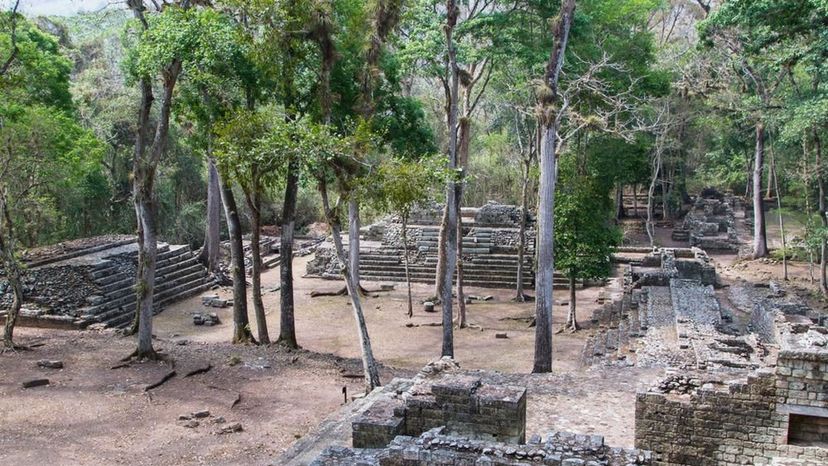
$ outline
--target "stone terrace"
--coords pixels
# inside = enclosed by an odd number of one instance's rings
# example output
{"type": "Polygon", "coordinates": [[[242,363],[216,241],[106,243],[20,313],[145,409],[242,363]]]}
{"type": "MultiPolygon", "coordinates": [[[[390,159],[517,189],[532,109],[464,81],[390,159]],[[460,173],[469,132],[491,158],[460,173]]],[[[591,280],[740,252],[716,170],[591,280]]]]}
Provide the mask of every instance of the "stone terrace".
{"type": "MultiPolygon", "coordinates": [[[[134,237],[105,238],[98,241],[86,238],[79,247],[50,247],[32,254],[24,281],[25,301],[18,320],[19,325],[71,328],[82,328],[95,323],[110,327],[123,327],[130,323],[134,315],[135,292],[134,288],[137,257],[137,244],[134,237]]],[[[157,313],[166,305],[210,288],[215,284],[205,267],[200,264],[188,246],[159,243],[158,250],[155,297],[157,313]]],[[[0,311],[11,302],[6,292],[6,287],[0,282],[0,311]]]]}

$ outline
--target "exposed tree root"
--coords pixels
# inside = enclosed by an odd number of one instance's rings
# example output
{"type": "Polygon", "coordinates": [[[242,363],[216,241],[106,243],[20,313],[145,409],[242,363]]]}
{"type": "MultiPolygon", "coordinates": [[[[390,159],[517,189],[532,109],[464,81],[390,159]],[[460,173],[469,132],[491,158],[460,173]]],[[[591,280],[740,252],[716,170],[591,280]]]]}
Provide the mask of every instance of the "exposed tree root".
{"type": "MultiPolygon", "coordinates": [[[[347,287],[343,287],[335,291],[323,291],[315,290],[311,291],[310,295],[311,297],[328,296],[347,296],[348,294],[347,287]]],[[[370,293],[382,291],[390,291],[388,290],[380,290],[370,291],[366,289],[360,285],[359,290],[360,297],[364,297],[370,293]]]]}
{"type": "Polygon", "coordinates": [[[113,369],[121,367],[125,367],[134,361],[156,361],[168,363],[171,367],[175,367],[175,361],[169,356],[154,350],[147,352],[139,352],[137,349],[127,356],[121,359],[120,362],[128,364],[122,365],[117,365],[112,367],[113,369]]]}
{"type": "Polygon", "coordinates": [[[213,366],[209,363],[206,364],[206,365],[199,367],[188,372],[184,374],[184,378],[190,377],[196,375],[205,373],[211,370],[213,366]]]}
{"type": "Polygon", "coordinates": [[[276,340],[277,341],[271,344],[283,347],[288,349],[295,350],[301,349],[301,346],[297,344],[294,342],[287,342],[280,337],[280,338],[276,340]]]}
{"type": "Polygon", "coordinates": [[[11,353],[16,353],[20,351],[32,351],[32,348],[28,346],[16,344],[15,343],[6,341],[1,351],[0,349],[0,354],[4,354],[8,352],[11,353]]]}
{"type": "Polygon", "coordinates": [[[534,296],[524,294],[520,297],[517,296],[510,301],[514,302],[534,302],[535,299],[534,296]]]}
{"type": "Polygon", "coordinates": [[[151,384],[147,385],[144,389],[145,392],[151,390],[160,386],[172,378],[176,375],[176,370],[171,370],[164,375],[160,380],[151,384]]]}

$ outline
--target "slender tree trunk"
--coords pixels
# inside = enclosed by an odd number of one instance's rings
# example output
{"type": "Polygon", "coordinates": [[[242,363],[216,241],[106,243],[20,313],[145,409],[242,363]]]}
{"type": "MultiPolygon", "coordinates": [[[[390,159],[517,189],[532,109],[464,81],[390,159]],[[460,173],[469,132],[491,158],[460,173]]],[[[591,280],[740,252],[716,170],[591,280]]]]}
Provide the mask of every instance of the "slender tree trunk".
{"type": "Polygon", "coordinates": [[[138,330],[138,345],[135,357],[140,358],[155,358],[155,352],[152,345],[152,328],[153,306],[157,252],[157,242],[155,218],[155,209],[152,200],[146,198],[149,193],[136,194],[135,207],[138,219],[141,224],[142,250],[139,259],[141,263],[136,289],[138,300],[137,312],[139,317],[138,330]]]}
{"type": "MultiPolygon", "coordinates": [[[[143,227],[137,207],[136,200],[136,191],[141,181],[139,179],[143,174],[150,127],[149,117],[154,98],[151,83],[148,79],[144,78],[140,80],[141,94],[141,100],[138,118],[138,129],[136,133],[136,140],[133,159],[133,181],[132,185],[133,195],[133,208],[135,209],[137,222],[136,227],[137,231],[138,259],[136,269],[136,284],[140,282],[145,262],[144,257],[146,250],[144,240],[143,227]]],[[[131,335],[138,333],[141,319],[141,308],[142,304],[140,299],[136,299],[133,321],[126,334],[131,335]]],[[[136,17],[142,19],[143,15],[136,12],[136,17]]]]}
{"type": "Polygon", "coordinates": [[[248,203],[251,213],[251,224],[252,229],[251,233],[252,285],[252,298],[257,325],[258,332],[258,339],[260,344],[270,344],[270,339],[268,331],[265,311],[262,296],[261,278],[262,264],[260,241],[261,241],[261,200],[258,193],[254,192],[247,196],[248,203]]]}
{"type": "Polygon", "coordinates": [[[542,143],[540,149],[540,171],[538,226],[538,258],[536,280],[536,325],[533,370],[534,373],[552,372],[552,320],[554,273],[554,213],[557,164],[556,143],[560,115],[558,107],[558,83],[575,7],[575,0],[564,0],[561,5],[561,10],[553,30],[553,47],[544,82],[547,88],[541,104],[544,115],[543,122],[542,143]]]}
{"type": "MultiPolygon", "coordinates": [[[[457,252],[457,180],[452,178],[446,188],[447,197],[446,202],[447,212],[445,225],[446,229],[445,258],[446,271],[442,278],[442,321],[443,327],[442,356],[454,357],[453,332],[453,316],[452,301],[453,275],[456,268],[457,252]]],[[[455,0],[447,0],[447,23],[444,29],[448,53],[448,73],[450,81],[450,95],[447,114],[449,169],[454,172],[458,167],[458,142],[457,138],[459,83],[459,71],[456,59],[456,52],[453,40],[453,32],[457,22],[459,11],[455,0]]],[[[452,173],[453,177],[458,174],[452,173]]]]}
{"type": "Polygon", "coordinates": [[[633,187],[633,212],[634,212],[633,216],[636,218],[640,218],[640,215],[638,209],[638,184],[634,182],[633,187]]]}
{"type": "Polygon", "coordinates": [[[234,329],[232,341],[235,344],[239,343],[246,344],[255,342],[250,330],[247,305],[246,282],[244,255],[241,226],[235,198],[231,188],[224,182],[222,188],[222,196],[230,241],[233,285],[233,311],[234,329]]]}
{"type": "Polygon", "coordinates": [[[646,228],[650,243],[650,247],[654,247],[655,238],[654,223],[653,219],[654,209],[654,192],[659,173],[661,169],[662,162],[661,157],[661,150],[657,148],[656,151],[656,157],[653,163],[654,164],[650,185],[648,190],[647,207],[647,213],[646,228]]]}
{"type": "Polygon", "coordinates": [[[764,123],[761,122],[756,124],[756,141],[754,169],[753,174],[753,195],[754,217],[754,245],[753,258],[767,257],[768,253],[766,234],[765,219],[763,204],[762,176],[764,163],[765,141],[765,130],[764,123]]]}
{"type": "Polygon", "coordinates": [[[438,239],[437,262],[435,274],[435,300],[439,302],[442,298],[443,294],[443,284],[445,281],[446,269],[446,245],[448,218],[448,206],[445,206],[443,210],[440,227],[438,239]]]}
{"type": "MultiPolygon", "coordinates": [[[[152,145],[149,149],[149,154],[142,150],[143,140],[136,144],[134,164],[133,198],[139,230],[139,262],[136,289],[136,312],[138,336],[138,345],[134,357],[156,359],[157,355],[152,346],[152,321],[154,302],[154,294],[157,254],[157,205],[155,197],[155,171],[165,151],[172,108],[173,93],[182,65],[180,59],[175,59],[163,70],[163,93],[158,120],[152,145]]],[[[144,127],[148,122],[148,116],[152,100],[152,93],[150,84],[145,78],[142,82],[142,102],[139,117],[140,124],[144,127]]],[[[139,127],[139,133],[144,133],[143,129],[139,127]]]]}
{"type": "Polygon", "coordinates": [[[13,340],[13,334],[17,318],[24,299],[20,268],[15,254],[14,247],[15,240],[14,235],[14,226],[11,220],[11,215],[5,198],[0,196],[0,213],[3,217],[0,220],[0,257],[8,285],[11,287],[13,296],[11,306],[7,313],[4,328],[4,346],[7,350],[15,348],[13,340]]]}
{"type": "Polygon", "coordinates": [[[6,270],[7,280],[12,289],[13,296],[11,306],[7,312],[6,319],[4,326],[4,347],[8,349],[16,348],[13,341],[13,334],[19,312],[22,306],[23,298],[23,290],[20,273],[16,265],[12,265],[10,261],[5,261],[4,267],[6,270]]]}
{"type": "Polygon", "coordinates": [[[783,280],[788,282],[788,275],[787,246],[781,200],[781,195],[779,190],[777,174],[775,163],[774,151],[771,148],[771,171],[772,179],[777,198],[778,219],[779,223],[782,246],[783,254],[783,280]]]}
{"type": "Polygon", "coordinates": [[[280,294],[280,335],[278,339],[278,343],[290,348],[298,348],[295,330],[292,260],[293,256],[293,245],[295,225],[295,215],[299,181],[298,172],[299,168],[296,161],[291,160],[288,165],[288,169],[281,224],[280,251],[280,277],[281,281],[280,294]]]}
{"type": "Polygon", "coordinates": [[[566,324],[566,328],[571,331],[575,331],[579,330],[579,326],[577,322],[576,311],[576,279],[574,273],[570,273],[569,278],[569,310],[566,324]]]}
{"type": "MultiPolygon", "coordinates": [[[[828,207],[826,207],[826,198],[824,169],[821,159],[821,141],[816,130],[813,131],[818,194],[819,197],[818,202],[819,215],[823,229],[828,229],[828,207]]],[[[828,242],[823,238],[820,242],[820,288],[823,295],[828,295],[828,242]]]]}
{"type": "MultiPolygon", "coordinates": [[[[802,173],[801,178],[804,186],[803,193],[803,197],[807,221],[806,225],[805,238],[809,237],[812,233],[811,228],[812,226],[811,221],[813,212],[810,201],[811,190],[809,173],[810,154],[807,143],[807,139],[803,139],[802,173]]],[[[814,266],[814,250],[811,246],[807,247],[808,253],[808,259],[809,281],[811,284],[815,283],[814,266]]]]}
{"type": "Polygon", "coordinates": [[[347,257],[343,246],[338,215],[331,208],[325,183],[321,182],[319,188],[327,218],[330,225],[336,251],[348,293],[350,297],[361,345],[363,366],[365,378],[366,390],[368,392],[381,385],[378,367],[374,357],[359,295],[348,269],[347,257]]]}
{"type": "Polygon", "coordinates": [[[753,169],[753,164],[754,162],[753,157],[756,153],[752,154],[748,153],[747,155],[746,178],[747,180],[745,188],[745,197],[746,203],[748,198],[751,198],[752,194],[752,190],[753,176],[752,177],[753,169]]]}
{"type": "Polygon", "coordinates": [[[619,220],[625,217],[624,204],[624,195],[623,188],[624,190],[624,185],[620,183],[616,187],[615,204],[616,202],[616,219],[619,220]]]}
{"type": "Polygon", "coordinates": [[[218,171],[209,148],[207,160],[208,165],[207,202],[206,217],[205,240],[198,259],[207,267],[210,272],[217,272],[220,264],[220,233],[221,211],[222,207],[221,200],[221,190],[218,171]]]}
{"type": "Polygon", "coordinates": [[[404,250],[403,252],[403,256],[405,271],[407,288],[408,316],[409,318],[413,317],[413,304],[411,280],[409,268],[407,227],[408,215],[402,215],[402,237],[404,250]]]}
{"type": "MultiPolygon", "coordinates": [[[[463,287],[463,228],[462,215],[458,215],[457,228],[457,268],[456,289],[458,308],[458,327],[462,329],[468,327],[465,298],[463,287]]],[[[457,183],[457,192],[456,197],[457,209],[460,213],[460,199],[462,195],[462,183],[457,183]]]]}
{"type": "Polygon", "coordinates": [[[519,227],[518,259],[516,281],[516,295],[515,300],[518,302],[526,302],[526,297],[523,283],[524,277],[524,261],[526,245],[526,226],[528,213],[529,193],[529,175],[531,160],[526,159],[523,161],[522,186],[521,209],[521,218],[519,227]]]}
{"type": "Polygon", "coordinates": [[[360,254],[360,225],[359,204],[357,200],[353,198],[349,200],[348,208],[349,228],[348,232],[349,242],[349,271],[352,281],[355,285],[355,289],[362,294],[362,290],[360,276],[360,266],[359,262],[360,254]]]}

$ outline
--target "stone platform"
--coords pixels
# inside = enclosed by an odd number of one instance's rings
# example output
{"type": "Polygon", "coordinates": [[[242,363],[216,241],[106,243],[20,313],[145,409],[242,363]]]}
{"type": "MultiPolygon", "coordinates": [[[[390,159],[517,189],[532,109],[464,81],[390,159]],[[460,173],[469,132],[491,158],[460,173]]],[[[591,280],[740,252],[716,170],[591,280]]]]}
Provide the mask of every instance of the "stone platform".
{"type": "MultiPolygon", "coordinates": [[[[24,279],[24,301],[18,321],[19,325],[30,326],[70,328],[82,328],[95,323],[110,327],[124,327],[132,321],[135,309],[136,294],[134,288],[138,251],[135,237],[120,237],[115,239],[106,238],[99,241],[84,240],[85,247],[50,247],[31,255],[24,279]]],[[[188,246],[159,243],[156,274],[155,307],[157,313],[166,305],[208,289],[215,284],[205,267],[197,261],[194,253],[188,246]]],[[[5,285],[0,281],[0,315],[10,304],[10,297],[5,285]]]]}

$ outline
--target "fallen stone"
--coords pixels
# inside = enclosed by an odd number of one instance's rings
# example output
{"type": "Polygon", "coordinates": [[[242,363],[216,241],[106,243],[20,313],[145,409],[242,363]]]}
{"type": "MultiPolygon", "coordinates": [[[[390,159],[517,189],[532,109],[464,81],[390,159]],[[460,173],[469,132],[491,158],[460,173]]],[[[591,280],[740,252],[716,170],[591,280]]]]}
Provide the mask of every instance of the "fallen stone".
{"type": "Polygon", "coordinates": [[[205,305],[209,306],[214,300],[218,300],[219,296],[216,294],[212,294],[210,295],[206,295],[202,296],[202,304],[205,305]]]}
{"type": "Polygon", "coordinates": [[[35,387],[49,385],[50,381],[47,379],[35,379],[27,381],[26,381],[22,383],[22,387],[25,388],[33,388],[35,387]]]}
{"type": "Polygon", "coordinates": [[[423,303],[423,308],[425,312],[435,312],[434,306],[435,306],[433,302],[428,301],[423,303]]]}
{"type": "Polygon", "coordinates": [[[506,333],[496,333],[495,336],[496,339],[506,339],[508,338],[508,334],[506,333]]]}
{"type": "Polygon", "coordinates": [[[199,426],[200,424],[198,421],[194,420],[189,420],[182,424],[183,427],[188,428],[195,428],[199,426]]]}
{"type": "Polygon", "coordinates": [[[191,413],[192,418],[205,418],[210,416],[210,411],[208,410],[202,410],[191,413]]]}
{"type": "Polygon", "coordinates": [[[60,369],[64,367],[63,362],[59,360],[39,360],[37,363],[38,366],[42,368],[55,369],[60,369]]]}
{"type": "Polygon", "coordinates": [[[181,414],[183,415],[179,415],[178,420],[180,421],[184,421],[192,419],[192,416],[189,414],[181,414]]]}
{"type": "Polygon", "coordinates": [[[230,433],[234,433],[243,431],[243,429],[242,425],[238,422],[234,422],[222,427],[221,432],[221,433],[225,434],[230,433]]]}

